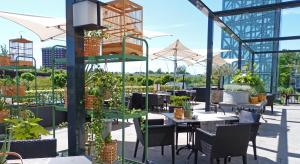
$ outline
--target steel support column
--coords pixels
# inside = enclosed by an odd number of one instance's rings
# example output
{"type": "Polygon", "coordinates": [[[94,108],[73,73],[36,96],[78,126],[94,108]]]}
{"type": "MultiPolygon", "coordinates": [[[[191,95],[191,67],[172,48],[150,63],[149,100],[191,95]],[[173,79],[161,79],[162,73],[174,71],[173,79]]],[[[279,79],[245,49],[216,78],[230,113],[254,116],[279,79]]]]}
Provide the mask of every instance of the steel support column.
{"type": "Polygon", "coordinates": [[[207,47],[207,59],[206,76],[206,96],[205,111],[209,111],[210,109],[210,101],[211,83],[212,68],[213,56],[213,39],[214,25],[214,21],[213,17],[209,16],[208,19],[208,30],[207,47]]]}
{"type": "Polygon", "coordinates": [[[253,74],[255,70],[254,71],[255,58],[255,53],[252,53],[251,62],[251,70],[253,74]]]}
{"type": "Polygon", "coordinates": [[[74,29],[73,24],[73,9],[72,5],[78,0],[66,0],[66,27],[67,61],[67,83],[68,105],[67,104],[68,112],[68,155],[72,156],[76,155],[80,155],[84,154],[84,128],[83,126],[86,118],[85,113],[83,101],[84,89],[84,61],[81,57],[81,50],[83,50],[83,29],[74,29]]]}
{"type": "Polygon", "coordinates": [[[239,42],[238,53],[238,69],[241,70],[242,70],[242,42],[239,42]]]}

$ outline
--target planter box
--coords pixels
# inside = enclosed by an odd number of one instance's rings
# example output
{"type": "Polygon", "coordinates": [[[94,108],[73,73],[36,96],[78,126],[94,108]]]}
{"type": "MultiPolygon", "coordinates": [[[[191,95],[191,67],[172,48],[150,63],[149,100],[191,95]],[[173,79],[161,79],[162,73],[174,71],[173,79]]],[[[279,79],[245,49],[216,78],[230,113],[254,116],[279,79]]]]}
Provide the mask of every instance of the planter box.
{"type": "Polygon", "coordinates": [[[250,97],[250,103],[253,104],[258,104],[259,103],[259,99],[256,95],[255,97],[250,97]]]}
{"type": "Polygon", "coordinates": [[[10,58],[11,57],[5,56],[0,56],[0,66],[7,66],[11,65],[10,58]]]}
{"type": "MultiPolygon", "coordinates": [[[[91,95],[85,94],[84,101],[85,105],[85,109],[88,110],[92,110],[94,105],[95,101],[97,101],[97,97],[93,95],[91,95]]],[[[64,102],[65,102],[64,106],[67,108],[68,101],[66,100],[68,99],[67,94],[67,89],[65,89],[64,92],[64,102]]]]}
{"type": "Polygon", "coordinates": [[[115,161],[116,161],[118,157],[117,154],[117,141],[115,140],[110,143],[105,143],[102,148],[102,151],[100,152],[100,156],[103,163],[111,164],[115,161]]]}
{"type": "MultiPolygon", "coordinates": [[[[120,42],[116,43],[111,43],[103,44],[102,50],[103,48],[102,55],[118,54],[122,54],[122,43],[120,42]]],[[[125,50],[125,54],[128,54],[142,56],[143,54],[143,49],[142,45],[132,44],[134,43],[129,43],[127,42],[125,46],[126,46],[125,50]]]]}
{"type": "MultiPolygon", "coordinates": [[[[16,152],[21,155],[23,159],[32,158],[37,158],[56,157],[57,155],[57,140],[55,139],[38,139],[36,140],[15,140],[11,141],[11,145],[10,150],[12,152],[16,152]]],[[[8,159],[15,159],[15,157],[13,157],[9,156],[8,159]]],[[[3,141],[0,142],[0,147],[2,147],[3,143],[3,141]]]]}
{"type": "Polygon", "coordinates": [[[2,95],[7,96],[17,96],[17,88],[18,90],[18,96],[25,96],[25,86],[19,85],[19,87],[18,87],[14,85],[12,86],[3,86],[1,87],[1,91],[2,95]]]}
{"type": "Polygon", "coordinates": [[[84,47],[83,56],[96,56],[100,55],[100,40],[99,38],[85,37],[84,40],[84,47]]]}
{"type": "Polygon", "coordinates": [[[238,92],[224,91],[223,98],[223,102],[227,104],[248,104],[249,102],[249,93],[247,92],[238,92]]]}
{"type": "MultiPolygon", "coordinates": [[[[40,106],[36,107],[33,107],[29,109],[38,117],[42,119],[43,119],[39,124],[44,127],[52,127],[52,107],[48,106],[40,106]],[[38,115],[37,113],[38,111],[38,115]]],[[[59,125],[60,123],[67,122],[67,112],[61,111],[55,111],[55,125],[59,125]]]]}
{"type": "Polygon", "coordinates": [[[33,62],[32,61],[28,61],[21,60],[17,61],[11,61],[11,65],[22,66],[33,66],[33,62]]]}

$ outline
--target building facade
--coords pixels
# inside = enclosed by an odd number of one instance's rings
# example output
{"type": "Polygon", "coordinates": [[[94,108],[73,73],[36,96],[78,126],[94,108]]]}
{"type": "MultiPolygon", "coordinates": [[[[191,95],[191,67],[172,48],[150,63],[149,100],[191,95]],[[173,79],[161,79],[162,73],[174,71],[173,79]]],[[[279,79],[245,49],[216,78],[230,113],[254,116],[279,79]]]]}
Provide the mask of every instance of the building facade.
{"type": "MultiPolygon", "coordinates": [[[[251,13],[239,15],[231,16],[227,16],[222,18],[225,23],[236,33],[244,40],[247,39],[254,39],[265,38],[280,37],[280,27],[281,11],[269,11],[268,12],[258,13],[251,13]]],[[[276,92],[277,88],[278,78],[278,54],[257,54],[254,56],[255,66],[254,72],[260,76],[265,83],[265,87],[267,92],[276,92]]],[[[223,0],[223,10],[227,10],[239,8],[249,7],[269,4],[281,2],[281,0],[223,0]]],[[[221,45],[222,49],[227,49],[232,51],[221,54],[223,58],[238,58],[238,51],[239,43],[233,39],[224,32],[222,32],[222,38],[221,45]]],[[[279,51],[279,41],[275,42],[261,42],[249,43],[250,47],[255,51],[259,52],[264,51],[279,51]]],[[[242,66],[252,61],[252,55],[244,49],[242,49],[242,66]]],[[[234,64],[237,69],[237,63],[234,63],[234,64]]]]}
{"type": "MultiPolygon", "coordinates": [[[[52,68],[52,63],[51,59],[52,51],[52,47],[48,47],[46,48],[42,48],[42,66],[48,68],[52,68]]],[[[62,58],[66,58],[66,49],[64,48],[56,48],[55,47],[54,52],[55,59],[62,58]]],[[[64,64],[55,64],[55,68],[58,69],[66,69],[66,65],[64,64]]]]}

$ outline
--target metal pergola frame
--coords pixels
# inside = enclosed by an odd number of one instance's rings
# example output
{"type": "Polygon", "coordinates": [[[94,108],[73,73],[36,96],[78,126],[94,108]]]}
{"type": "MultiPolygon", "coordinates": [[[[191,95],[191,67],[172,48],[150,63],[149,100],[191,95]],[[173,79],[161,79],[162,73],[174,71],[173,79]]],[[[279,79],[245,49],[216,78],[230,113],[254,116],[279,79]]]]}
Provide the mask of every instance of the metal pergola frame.
{"type": "MultiPolygon", "coordinates": [[[[291,8],[300,7],[300,0],[296,0],[292,1],[276,3],[272,4],[241,8],[237,9],[227,10],[214,12],[208,7],[207,7],[205,3],[200,0],[189,0],[190,4],[191,3],[205,15],[208,17],[208,24],[207,53],[207,57],[206,80],[206,102],[205,109],[206,111],[210,110],[210,101],[211,79],[212,71],[213,49],[213,32],[214,26],[213,21],[232,38],[236,40],[239,44],[238,53],[238,69],[241,69],[241,65],[242,55],[241,57],[242,50],[242,46],[251,53],[252,57],[251,63],[253,72],[253,66],[256,53],[257,54],[276,54],[284,52],[300,52],[300,50],[293,50],[271,51],[264,51],[258,52],[253,50],[247,43],[261,42],[265,42],[269,41],[273,42],[277,42],[285,40],[296,40],[300,39],[300,36],[292,36],[280,37],[268,38],[252,39],[244,40],[239,37],[227,24],[222,21],[220,17],[238,15],[252,13],[262,12],[278,10],[291,8]]],[[[271,83],[271,91],[272,93],[273,78],[272,76],[271,83]]]]}

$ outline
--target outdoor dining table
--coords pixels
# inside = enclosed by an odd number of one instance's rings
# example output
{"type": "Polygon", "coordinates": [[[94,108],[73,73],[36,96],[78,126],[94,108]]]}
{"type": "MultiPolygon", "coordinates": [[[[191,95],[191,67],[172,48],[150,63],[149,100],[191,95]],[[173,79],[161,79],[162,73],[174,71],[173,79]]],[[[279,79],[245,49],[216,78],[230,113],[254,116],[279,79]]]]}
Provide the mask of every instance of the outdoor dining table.
{"type": "MultiPolygon", "coordinates": [[[[228,113],[225,115],[222,113],[209,112],[199,111],[193,111],[193,118],[191,119],[188,118],[178,119],[174,117],[174,113],[162,113],[166,118],[172,121],[175,125],[175,131],[176,133],[176,129],[179,124],[186,124],[188,129],[189,127],[190,129],[190,130],[194,131],[194,125],[196,125],[198,124],[200,128],[204,129],[210,132],[215,132],[216,126],[216,124],[225,124],[225,123],[238,121],[238,116],[232,113],[228,113]]],[[[177,150],[177,154],[179,154],[180,151],[184,149],[193,149],[193,146],[194,142],[192,139],[192,145],[189,144],[189,143],[185,146],[177,150]]]]}
{"type": "MultiPolygon", "coordinates": [[[[84,156],[71,156],[69,157],[62,157],[44,158],[39,158],[27,159],[23,159],[23,164],[92,164],[92,163],[89,159],[84,156]]],[[[9,160],[8,159],[7,164],[20,164],[20,160],[9,160]]]]}

